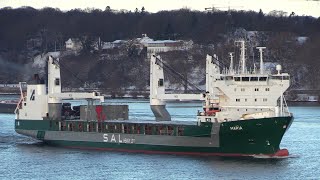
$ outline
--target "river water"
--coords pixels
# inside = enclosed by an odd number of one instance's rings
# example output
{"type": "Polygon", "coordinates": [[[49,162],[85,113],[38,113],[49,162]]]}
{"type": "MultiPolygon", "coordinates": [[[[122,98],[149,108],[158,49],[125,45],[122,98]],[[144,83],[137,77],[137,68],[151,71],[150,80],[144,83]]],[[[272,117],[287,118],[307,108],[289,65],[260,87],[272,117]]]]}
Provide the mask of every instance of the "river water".
{"type": "MultiPolygon", "coordinates": [[[[282,140],[281,147],[289,150],[291,156],[281,159],[208,157],[186,156],[146,154],[100,151],[70,149],[47,146],[40,142],[18,134],[14,130],[14,114],[0,114],[0,179],[109,179],[190,179],[283,179],[320,179],[320,107],[290,107],[290,111],[294,113],[295,119],[289,130],[286,133],[282,140]]],[[[154,119],[147,100],[106,100],[112,104],[128,104],[130,109],[129,114],[129,119],[145,119],[147,120],[154,119]]],[[[195,120],[196,111],[201,109],[201,103],[167,103],[168,110],[172,116],[173,120],[184,120],[186,121],[195,120]]]]}

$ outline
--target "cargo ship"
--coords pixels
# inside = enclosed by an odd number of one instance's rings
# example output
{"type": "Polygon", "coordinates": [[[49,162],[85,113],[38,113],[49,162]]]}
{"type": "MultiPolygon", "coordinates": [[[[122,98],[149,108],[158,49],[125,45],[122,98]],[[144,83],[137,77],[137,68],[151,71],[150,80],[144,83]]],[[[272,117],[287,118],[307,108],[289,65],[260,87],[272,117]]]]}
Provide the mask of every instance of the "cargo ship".
{"type": "Polygon", "coordinates": [[[26,135],[42,141],[49,145],[73,148],[144,153],[196,155],[203,156],[257,156],[261,155],[270,157],[289,156],[288,149],[280,149],[280,144],[283,136],[293,121],[293,115],[289,111],[284,98],[284,93],[290,85],[290,77],[288,73],[283,73],[280,64],[276,68],[277,72],[273,74],[264,68],[262,55],[264,47],[258,47],[260,54],[260,69],[247,70],[246,66],[245,49],[245,42],[240,40],[241,50],[238,69],[234,67],[233,54],[230,54],[230,66],[226,67],[221,65],[216,55],[206,57],[206,91],[198,94],[166,94],[164,83],[164,70],[167,65],[158,54],[150,54],[150,103],[151,109],[155,116],[155,120],[129,120],[128,105],[105,105],[103,96],[96,93],[73,93],[61,92],[61,83],[59,59],[51,56],[48,57],[48,78],[47,85],[36,78],[34,82],[28,84],[26,93],[21,88],[21,98],[16,108],[15,131],[20,134],[26,135]],[[188,121],[174,121],[166,109],[166,102],[174,100],[203,100],[203,108],[195,113],[195,118],[188,121]],[[75,106],[63,102],[70,99],[83,99],[87,101],[87,105],[75,106]]]}

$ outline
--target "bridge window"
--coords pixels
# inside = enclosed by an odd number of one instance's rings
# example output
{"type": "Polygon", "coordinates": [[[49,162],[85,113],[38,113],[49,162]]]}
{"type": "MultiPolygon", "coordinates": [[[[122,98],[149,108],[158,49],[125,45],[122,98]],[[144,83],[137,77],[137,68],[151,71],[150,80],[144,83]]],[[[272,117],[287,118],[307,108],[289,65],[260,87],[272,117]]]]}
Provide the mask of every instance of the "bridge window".
{"type": "Polygon", "coordinates": [[[242,77],[242,81],[249,81],[251,79],[248,77],[242,77]]]}
{"type": "Polygon", "coordinates": [[[250,81],[258,81],[258,77],[251,77],[250,81]]]}
{"type": "Polygon", "coordinates": [[[290,78],[290,76],[283,76],[283,80],[289,80],[290,78]]]}
{"type": "Polygon", "coordinates": [[[289,80],[290,78],[290,76],[271,76],[272,79],[279,80],[289,80]]]}
{"type": "Polygon", "coordinates": [[[267,79],[267,77],[259,77],[259,81],[266,81],[267,79]]]}

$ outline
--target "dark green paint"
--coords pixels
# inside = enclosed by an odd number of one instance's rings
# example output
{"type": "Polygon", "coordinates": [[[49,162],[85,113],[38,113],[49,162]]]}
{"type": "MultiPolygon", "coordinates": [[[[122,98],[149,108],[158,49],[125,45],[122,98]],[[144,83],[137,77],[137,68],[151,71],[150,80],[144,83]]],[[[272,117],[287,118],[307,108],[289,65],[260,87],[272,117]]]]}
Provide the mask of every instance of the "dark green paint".
{"type": "MultiPolygon", "coordinates": [[[[279,150],[279,146],[282,138],[287,129],[289,128],[293,120],[293,117],[275,117],[273,118],[255,119],[238,121],[224,122],[220,124],[220,130],[219,134],[220,142],[220,147],[216,148],[210,147],[188,147],[166,146],[152,145],[130,144],[122,144],[99,142],[62,141],[45,141],[51,144],[56,145],[74,147],[102,148],[123,149],[134,150],[157,151],[182,152],[193,152],[216,153],[229,153],[252,154],[273,154],[279,150]],[[237,126],[242,128],[242,130],[234,130],[237,126]]],[[[59,121],[45,121],[19,120],[19,127],[16,123],[15,129],[37,130],[39,135],[38,139],[43,139],[42,134],[39,134],[42,131],[55,131],[59,130],[59,121]]],[[[178,135],[177,129],[180,127],[184,128],[183,136],[210,137],[212,123],[202,123],[201,126],[193,125],[175,125],[173,137],[178,135]]],[[[82,129],[79,129],[79,122],[73,121],[68,121],[67,123],[73,123],[74,126],[73,131],[82,131],[86,134],[87,126],[85,121],[81,122],[83,124],[82,129]]],[[[104,129],[101,129],[102,133],[110,133],[104,129]]],[[[130,130],[128,133],[138,133],[130,130]]],[[[103,122],[103,126],[109,122],[103,122]]],[[[144,133],[144,131],[140,131],[140,135],[144,133]]],[[[91,124],[94,128],[95,123],[91,124]]],[[[114,134],[118,132],[110,132],[114,134]]],[[[166,135],[158,135],[162,137],[166,135]]]]}

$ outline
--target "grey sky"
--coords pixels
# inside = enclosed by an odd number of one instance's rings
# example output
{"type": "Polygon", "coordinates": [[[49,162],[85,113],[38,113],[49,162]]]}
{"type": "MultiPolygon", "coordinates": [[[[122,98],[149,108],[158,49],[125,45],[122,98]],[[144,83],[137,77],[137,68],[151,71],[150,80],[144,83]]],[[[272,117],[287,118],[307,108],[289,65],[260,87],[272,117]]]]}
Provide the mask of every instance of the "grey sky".
{"type": "Polygon", "coordinates": [[[79,8],[83,9],[88,7],[93,8],[105,9],[106,6],[109,6],[113,9],[125,9],[133,11],[136,7],[140,10],[143,5],[147,11],[152,12],[156,12],[160,10],[167,10],[178,9],[182,8],[187,7],[191,9],[199,10],[203,11],[205,7],[213,7],[211,6],[221,7],[220,10],[227,10],[229,5],[233,9],[251,10],[258,11],[261,9],[266,13],[267,13],[273,10],[282,10],[288,13],[294,12],[298,15],[311,15],[316,17],[320,17],[320,2],[316,0],[245,0],[157,0],[159,1],[153,0],[0,0],[0,7],[4,7],[9,6],[15,8],[23,6],[30,6],[36,8],[51,7],[55,8],[59,8],[62,10],[68,10],[72,9],[79,8]]]}

